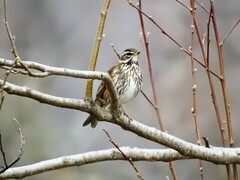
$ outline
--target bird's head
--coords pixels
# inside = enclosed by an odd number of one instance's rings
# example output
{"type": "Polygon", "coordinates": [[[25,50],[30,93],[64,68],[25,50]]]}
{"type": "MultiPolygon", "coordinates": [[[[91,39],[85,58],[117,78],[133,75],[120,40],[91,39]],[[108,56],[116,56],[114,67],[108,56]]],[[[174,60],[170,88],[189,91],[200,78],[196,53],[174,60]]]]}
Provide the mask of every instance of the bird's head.
{"type": "Polygon", "coordinates": [[[133,48],[128,48],[130,49],[126,49],[122,54],[120,58],[120,62],[126,64],[130,64],[139,62],[138,61],[138,56],[140,53],[139,51],[133,48]]]}

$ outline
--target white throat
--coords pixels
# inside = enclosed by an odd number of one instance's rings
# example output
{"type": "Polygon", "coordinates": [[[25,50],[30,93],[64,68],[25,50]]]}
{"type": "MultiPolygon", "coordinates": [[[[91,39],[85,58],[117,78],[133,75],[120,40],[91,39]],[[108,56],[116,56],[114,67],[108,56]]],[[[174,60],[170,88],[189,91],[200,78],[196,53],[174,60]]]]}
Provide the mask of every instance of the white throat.
{"type": "Polygon", "coordinates": [[[133,56],[132,60],[135,64],[138,60],[138,56],[133,56]]]}

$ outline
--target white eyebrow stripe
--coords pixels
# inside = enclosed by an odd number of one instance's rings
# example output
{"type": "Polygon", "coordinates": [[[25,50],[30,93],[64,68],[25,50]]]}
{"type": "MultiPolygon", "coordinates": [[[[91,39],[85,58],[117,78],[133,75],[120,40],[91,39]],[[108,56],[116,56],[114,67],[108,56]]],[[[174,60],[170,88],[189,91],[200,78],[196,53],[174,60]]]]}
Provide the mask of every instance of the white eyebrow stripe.
{"type": "Polygon", "coordinates": [[[123,52],[122,56],[129,53],[134,54],[130,51],[127,51],[123,52]]]}

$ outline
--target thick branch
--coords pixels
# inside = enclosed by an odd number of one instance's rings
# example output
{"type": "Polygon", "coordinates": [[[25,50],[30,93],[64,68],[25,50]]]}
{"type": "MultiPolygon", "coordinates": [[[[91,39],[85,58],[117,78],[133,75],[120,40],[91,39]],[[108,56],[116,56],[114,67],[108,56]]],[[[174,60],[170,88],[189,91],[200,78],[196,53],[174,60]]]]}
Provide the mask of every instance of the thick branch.
{"type": "MultiPolygon", "coordinates": [[[[185,156],[189,156],[194,158],[198,158],[204,160],[219,164],[233,164],[231,163],[240,164],[240,149],[236,148],[208,148],[189,143],[183,140],[153,128],[147,126],[136,121],[131,119],[123,114],[117,117],[116,116],[112,116],[110,112],[105,111],[93,103],[89,100],[83,99],[78,99],[64,98],[48,95],[26,87],[21,87],[14,85],[10,83],[6,83],[4,89],[7,93],[12,94],[23,96],[37,100],[43,103],[61,107],[80,110],[85,112],[92,113],[99,119],[116,124],[120,126],[124,129],[132,132],[142,137],[152,141],[163,145],[176,150],[181,154],[185,156]]],[[[0,79],[0,86],[2,85],[3,81],[0,79]]],[[[96,73],[95,71],[91,73],[96,73]]]]}
{"type": "MultiPolygon", "coordinates": [[[[78,99],[66,98],[58,97],[39,92],[28,87],[23,87],[19,86],[9,83],[5,83],[5,84],[3,88],[7,93],[30,98],[38,101],[41,103],[48,104],[54,106],[65,108],[78,110],[90,113],[92,113],[97,116],[100,116],[108,119],[111,118],[111,114],[104,111],[99,107],[94,104],[92,100],[86,99],[78,99]]],[[[0,88],[3,84],[3,82],[1,79],[0,82],[0,88]]]]}
{"type": "MultiPolygon", "coordinates": [[[[74,166],[80,166],[88,164],[93,163],[104,161],[127,160],[123,156],[118,150],[114,148],[115,149],[102,150],[89,152],[81,154],[66,156],[40,162],[33,164],[20,167],[11,168],[2,174],[0,174],[0,179],[17,178],[22,178],[34,175],[53,170],[74,166]]],[[[144,149],[125,147],[120,147],[121,151],[129,157],[130,157],[132,161],[164,161],[166,162],[174,160],[187,159],[187,157],[182,156],[177,152],[173,150],[169,149],[144,149]]]]}

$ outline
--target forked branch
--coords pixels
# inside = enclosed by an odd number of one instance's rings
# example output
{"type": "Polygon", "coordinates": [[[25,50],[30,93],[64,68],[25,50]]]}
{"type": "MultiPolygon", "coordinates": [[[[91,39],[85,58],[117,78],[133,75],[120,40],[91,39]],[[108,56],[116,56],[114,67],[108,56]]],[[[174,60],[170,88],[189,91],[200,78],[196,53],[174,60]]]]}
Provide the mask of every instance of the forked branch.
{"type": "Polygon", "coordinates": [[[12,162],[8,163],[7,160],[6,154],[4,150],[2,139],[2,134],[0,131],[0,151],[2,155],[4,162],[4,167],[3,165],[1,169],[0,167],[0,178],[2,173],[3,173],[10,168],[20,160],[21,156],[22,156],[24,151],[25,139],[23,135],[22,136],[21,126],[18,121],[15,118],[13,119],[15,123],[16,123],[18,127],[18,132],[20,137],[21,145],[20,143],[19,153],[18,155],[12,162]]]}

